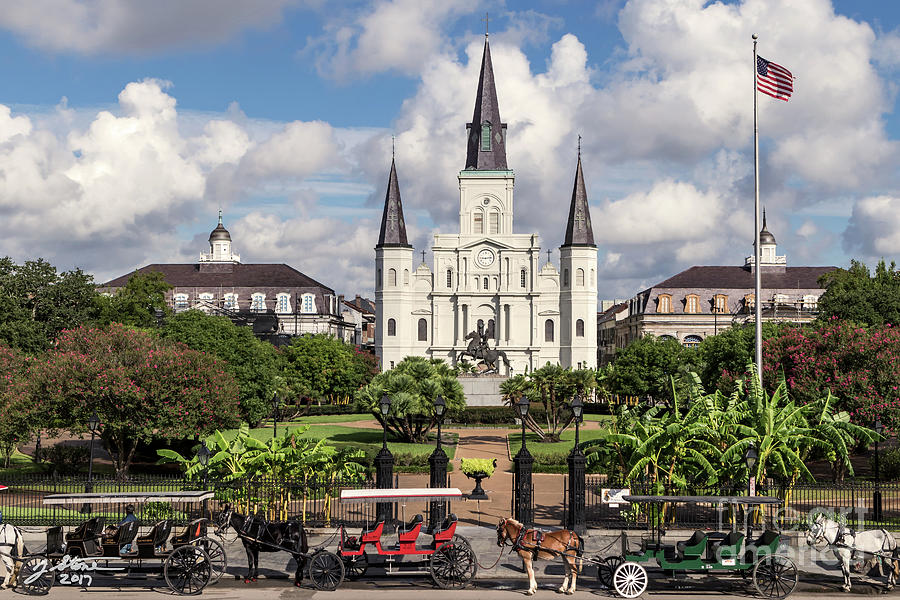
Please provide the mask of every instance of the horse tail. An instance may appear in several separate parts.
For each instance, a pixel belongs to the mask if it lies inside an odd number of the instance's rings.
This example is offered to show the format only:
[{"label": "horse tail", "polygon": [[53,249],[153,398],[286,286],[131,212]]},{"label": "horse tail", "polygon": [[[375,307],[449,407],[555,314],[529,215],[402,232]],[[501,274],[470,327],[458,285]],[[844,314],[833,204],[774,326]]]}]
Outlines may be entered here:
[{"label": "horse tail", "polygon": [[307,534],[304,527],[301,523],[300,528],[300,532],[301,552],[304,554],[308,553],[309,549]]}]

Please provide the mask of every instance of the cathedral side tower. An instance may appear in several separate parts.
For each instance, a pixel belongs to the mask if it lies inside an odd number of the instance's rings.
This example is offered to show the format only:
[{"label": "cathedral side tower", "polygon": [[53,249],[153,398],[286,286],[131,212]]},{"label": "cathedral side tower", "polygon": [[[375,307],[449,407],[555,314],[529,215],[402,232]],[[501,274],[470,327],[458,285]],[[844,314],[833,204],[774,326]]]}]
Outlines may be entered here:
[{"label": "cathedral side tower", "polygon": [[405,357],[414,353],[412,346],[413,333],[410,315],[413,309],[412,272],[413,248],[408,242],[395,163],[392,159],[378,243],[375,248],[376,256],[375,288],[376,320],[375,348],[383,370],[391,368]]},{"label": "cathedral side tower", "polygon": [[586,367],[596,368],[597,272],[597,248],[594,242],[589,207],[583,175],[579,140],[578,158],[564,244],[560,248],[560,264],[561,274],[560,299],[561,343],[560,355],[561,363],[573,368]]}]

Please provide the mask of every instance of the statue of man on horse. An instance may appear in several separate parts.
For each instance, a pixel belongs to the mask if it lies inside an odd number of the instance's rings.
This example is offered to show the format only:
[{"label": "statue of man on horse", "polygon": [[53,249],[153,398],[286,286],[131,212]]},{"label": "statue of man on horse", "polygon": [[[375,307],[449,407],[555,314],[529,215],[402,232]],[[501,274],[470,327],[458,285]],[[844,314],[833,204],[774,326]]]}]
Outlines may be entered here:
[{"label": "statue of man on horse", "polygon": [[479,320],[476,330],[469,333],[464,338],[469,341],[466,349],[460,353],[459,358],[466,356],[470,356],[477,364],[484,364],[485,370],[481,372],[486,374],[499,372],[499,360],[502,359],[504,365],[509,368],[510,364],[506,355],[502,350],[495,349],[491,349],[488,342],[490,338],[494,337],[494,329],[493,320],[489,321],[487,328],[485,328],[484,323]]}]

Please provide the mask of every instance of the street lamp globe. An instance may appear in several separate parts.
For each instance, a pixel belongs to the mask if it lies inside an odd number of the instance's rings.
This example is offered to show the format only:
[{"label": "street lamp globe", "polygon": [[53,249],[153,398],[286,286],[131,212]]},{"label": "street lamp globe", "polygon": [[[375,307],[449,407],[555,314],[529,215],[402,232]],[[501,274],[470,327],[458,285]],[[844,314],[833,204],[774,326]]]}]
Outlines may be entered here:
[{"label": "street lamp globe", "polygon": [[582,416],[583,412],[584,405],[580,395],[576,395],[573,399],[571,403],[571,409],[577,421],[580,421]]},{"label": "street lamp globe", "polygon": [[277,392],[275,392],[272,399],[272,403],[273,411],[277,411],[277,410],[279,406],[279,400]]},{"label": "street lamp globe", "polygon": [[745,453],[744,457],[748,470],[752,472],[754,468],[757,463],[758,454],[754,444],[750,444],[747,449]]},{"label": "street lamp globe", "polygon": [[385,393],[382,397],[380,403],[380,407],[382,416],[386,416],[390,410],[391,400],[389,396]]},{"label": "street lamp globe", "polygon": [[880,419],[876,419],[875,424],[875,430],[878,435],[881,436],[883,432],[884,428],[884,427]]},{"label": "street lamp globe", "polygon": [[434,411],[439,420],[443,416],[446,406],[445,400],[443,399],[442,395],[438,395],[434,401]]},{"label": "street lamp globe", "polygon": [[205,467],[208,465],[211,453],[204,440],[201,443],[197,453],[198,462],[199,462],[201,466]]},{"label": "street lamp globe", "polygon": [[98,415],[94,410],[91,416],[87,423],[89,431],[94,432],[98,430],[100,424],[100,420]]},{"label": "street lamp globe", "polygon": [[516,407],[520,417],[523,419],[528,416],[527,415],[530,407],[530,403],[525,394],[523,394],[520,399],[516,405]]}]

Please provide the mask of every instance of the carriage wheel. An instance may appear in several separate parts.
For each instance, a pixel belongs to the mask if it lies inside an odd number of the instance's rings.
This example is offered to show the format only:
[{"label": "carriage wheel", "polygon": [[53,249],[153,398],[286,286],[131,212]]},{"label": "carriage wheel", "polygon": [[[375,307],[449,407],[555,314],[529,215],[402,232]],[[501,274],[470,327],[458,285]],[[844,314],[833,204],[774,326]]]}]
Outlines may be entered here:
[{"label": "carriage wheel", "polygon": [[171,552],[164,562],[163,569],[164,578],[169,588],[179,595],[195,595],[201,593],[210,581],[212,574],[212,567],[209,556],[203,548],[195,545],[185,545],[177,548]]},{"label": "carriage wheel", "polygon": [[343,581],[345,574],[345,569],[344,564],[340,557],[330,551],[322,550],[314,554],[310,560],[308,570],[308,574],[315,588],[319,590],[328,591],[334,591]]},{"label": "carriage wheel", "polygon": [[624,562],[623,558],[619,556],[613,556],[606,558],[598,558],[598,579],[601,585],[607,589],[613,590],[613,574],[618,566]]},{"label": "carriage wheel", "polygon": [[613,588],[618,595],[625,598],[635,598],[643,594],[646,590],[648,586],[648,574],[646,570],[642,565],[632,562],[624,562],[617,567],[613,573],[612,580]]},{"label": "carriage wheel", "polygon": [[211,570],[211,576],[208,585],[216,584],[225,573],[227,568],[227,556],[223,545],[218,541],[208,537],[202,537],[197,540],[194,543],[205,550],[209,559]]},{"label": "carriage wheel", "polygon": [[460,544],[471,545],[467,538],[459,534],[454,534],[450,541],[452,543],[456,544]]},{"label": "carriage wheel", "polygon": [[799,580],[798,571],[794,563],[787,557],[780,555],[768,555],[759,559],[753,569],[753,584],[759,594],[768,598],[785,598],[793,592]]},{"label": "carriage wheel", "polygon": [[464,543],[458,543],[451,541],[439,547],[432,555],[430,561],[430,571],[433,579],[437,585],[443,589],[460,589],[469,583],[475,576],[477,569],[477,564],[475,554],[468,542]]},{"label": "carriage wheel", "polygon": [[46,595],[55,582],[55,578],[56,572],[46,570],[52,566],[52,564],[49,559],[43,557],[35,556],[27,559],[23,562],[17,577],[17,588],[29,595]]},{"label": "carriage wheel", "polygon": [[351,579],[356,579],[365,575],[369,565],[367,554],[364,552],[359,555],[344,556],[343,559],[344,567],[346,576]]}]

